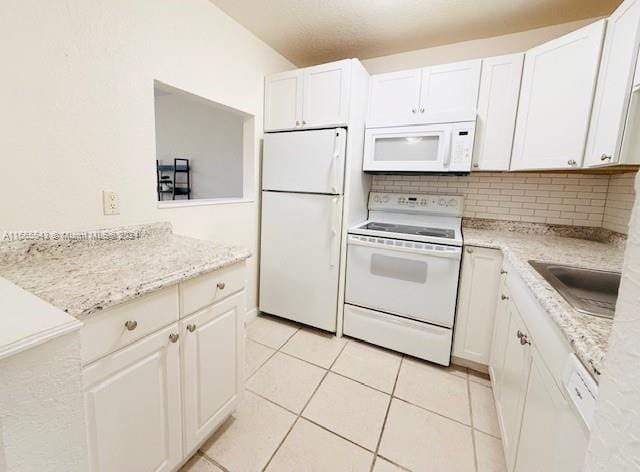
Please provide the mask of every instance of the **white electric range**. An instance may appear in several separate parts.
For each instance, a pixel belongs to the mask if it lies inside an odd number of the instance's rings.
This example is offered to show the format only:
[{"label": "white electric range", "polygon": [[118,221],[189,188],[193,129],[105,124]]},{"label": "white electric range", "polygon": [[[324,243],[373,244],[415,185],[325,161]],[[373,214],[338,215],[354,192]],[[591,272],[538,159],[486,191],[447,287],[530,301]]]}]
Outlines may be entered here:
[{"label": "white electric range", "polygon": [[417,195],[372,192],[369,197],[369,219],[349,230],[347,253],[347,268],[343,333],[347,335],[440,364],[449,366],[463,240],[461,230],[463,196]]}]

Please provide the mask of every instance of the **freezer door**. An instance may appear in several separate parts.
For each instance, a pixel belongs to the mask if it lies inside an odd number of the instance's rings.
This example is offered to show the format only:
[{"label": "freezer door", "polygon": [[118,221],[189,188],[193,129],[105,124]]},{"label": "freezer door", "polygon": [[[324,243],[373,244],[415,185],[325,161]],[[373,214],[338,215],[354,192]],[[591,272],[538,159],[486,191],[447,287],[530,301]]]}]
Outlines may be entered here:
[{"label": "freezer door", "polygon": [[263,182],[261,187],[265,190],[333,194],[341,194],[343,190],[343,183],[346,141],[346,130],[341,128],[331,129],[269,133],[264,135],[263,166]]},{"label": "freezer door", "polygon": [[262,220],[260,274],[260,311],[275,315],[332,332],[336,332],[340,242],[342,206],[342,196],[294,194],[275,192],[262,192]]}]

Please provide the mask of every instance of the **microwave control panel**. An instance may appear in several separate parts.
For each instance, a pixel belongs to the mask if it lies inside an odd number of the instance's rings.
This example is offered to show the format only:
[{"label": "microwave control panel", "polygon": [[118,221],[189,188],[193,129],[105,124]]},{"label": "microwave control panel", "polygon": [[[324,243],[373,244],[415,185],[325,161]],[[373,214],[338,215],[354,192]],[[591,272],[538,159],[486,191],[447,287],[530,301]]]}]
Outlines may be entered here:
[{"label": "microwave control panel", "polygon": [[473,153],[475,122],[473,124],[465,123],[458,126],[454,126],[452,132],[452,138],[451,159],[450,170],[468,172],[470,172]]}]

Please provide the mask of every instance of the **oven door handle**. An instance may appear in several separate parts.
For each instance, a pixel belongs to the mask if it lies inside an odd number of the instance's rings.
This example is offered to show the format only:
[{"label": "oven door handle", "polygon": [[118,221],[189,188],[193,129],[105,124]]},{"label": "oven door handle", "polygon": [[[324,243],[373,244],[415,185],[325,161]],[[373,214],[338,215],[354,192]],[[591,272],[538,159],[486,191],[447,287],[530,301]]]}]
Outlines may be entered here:
[{"label": "oven door handle", "polygon": [[385,249],[400,252],[410,253],[423,255],[454,259],[460,259],[462,251],[461,248],[455,247],[448,247],[445,251],[435,249],[415,248],[400,246],[383,244],[360,240],[355,238],[348,238],[348,245],[354,245],[374,248],[379,249]]}]

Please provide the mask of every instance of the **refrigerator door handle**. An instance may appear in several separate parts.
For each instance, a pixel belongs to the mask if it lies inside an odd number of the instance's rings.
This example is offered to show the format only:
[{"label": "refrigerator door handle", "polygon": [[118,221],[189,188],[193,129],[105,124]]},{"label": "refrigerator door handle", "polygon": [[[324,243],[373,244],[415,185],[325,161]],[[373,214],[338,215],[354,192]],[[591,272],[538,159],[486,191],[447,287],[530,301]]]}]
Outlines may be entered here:
[{"label": "refrigerator door handle", "polygon": [[331,220],[331,244],[330,263],[330,267],[332,268],[336,267],[337,263],[335,260],[336,255],[338,251],[336,249],[336,240],[338,236],[339,217],[338,213],[339,207],[339,197],[333,198],[333,202]]},{"label": "refrigerator door handle", "polygon": [[339,158],[340,157],[338,152],[335,152],[333,156],[332,163],[332,178],[331,185],[332,193],[338,193],[338,179],[339,181],[338,172],[338,162],[337,162]]},{"label": "refrigerator door handle", "polygon": [[332,193],[341,193],[338,188],[340,179],[339,174],[339,168],[338,164],[341,156],[341,150],[344,134],[341,130],[337,130],[335,135],[334,146],[334,152],[332,158],[332,177],[331,185]]}]

